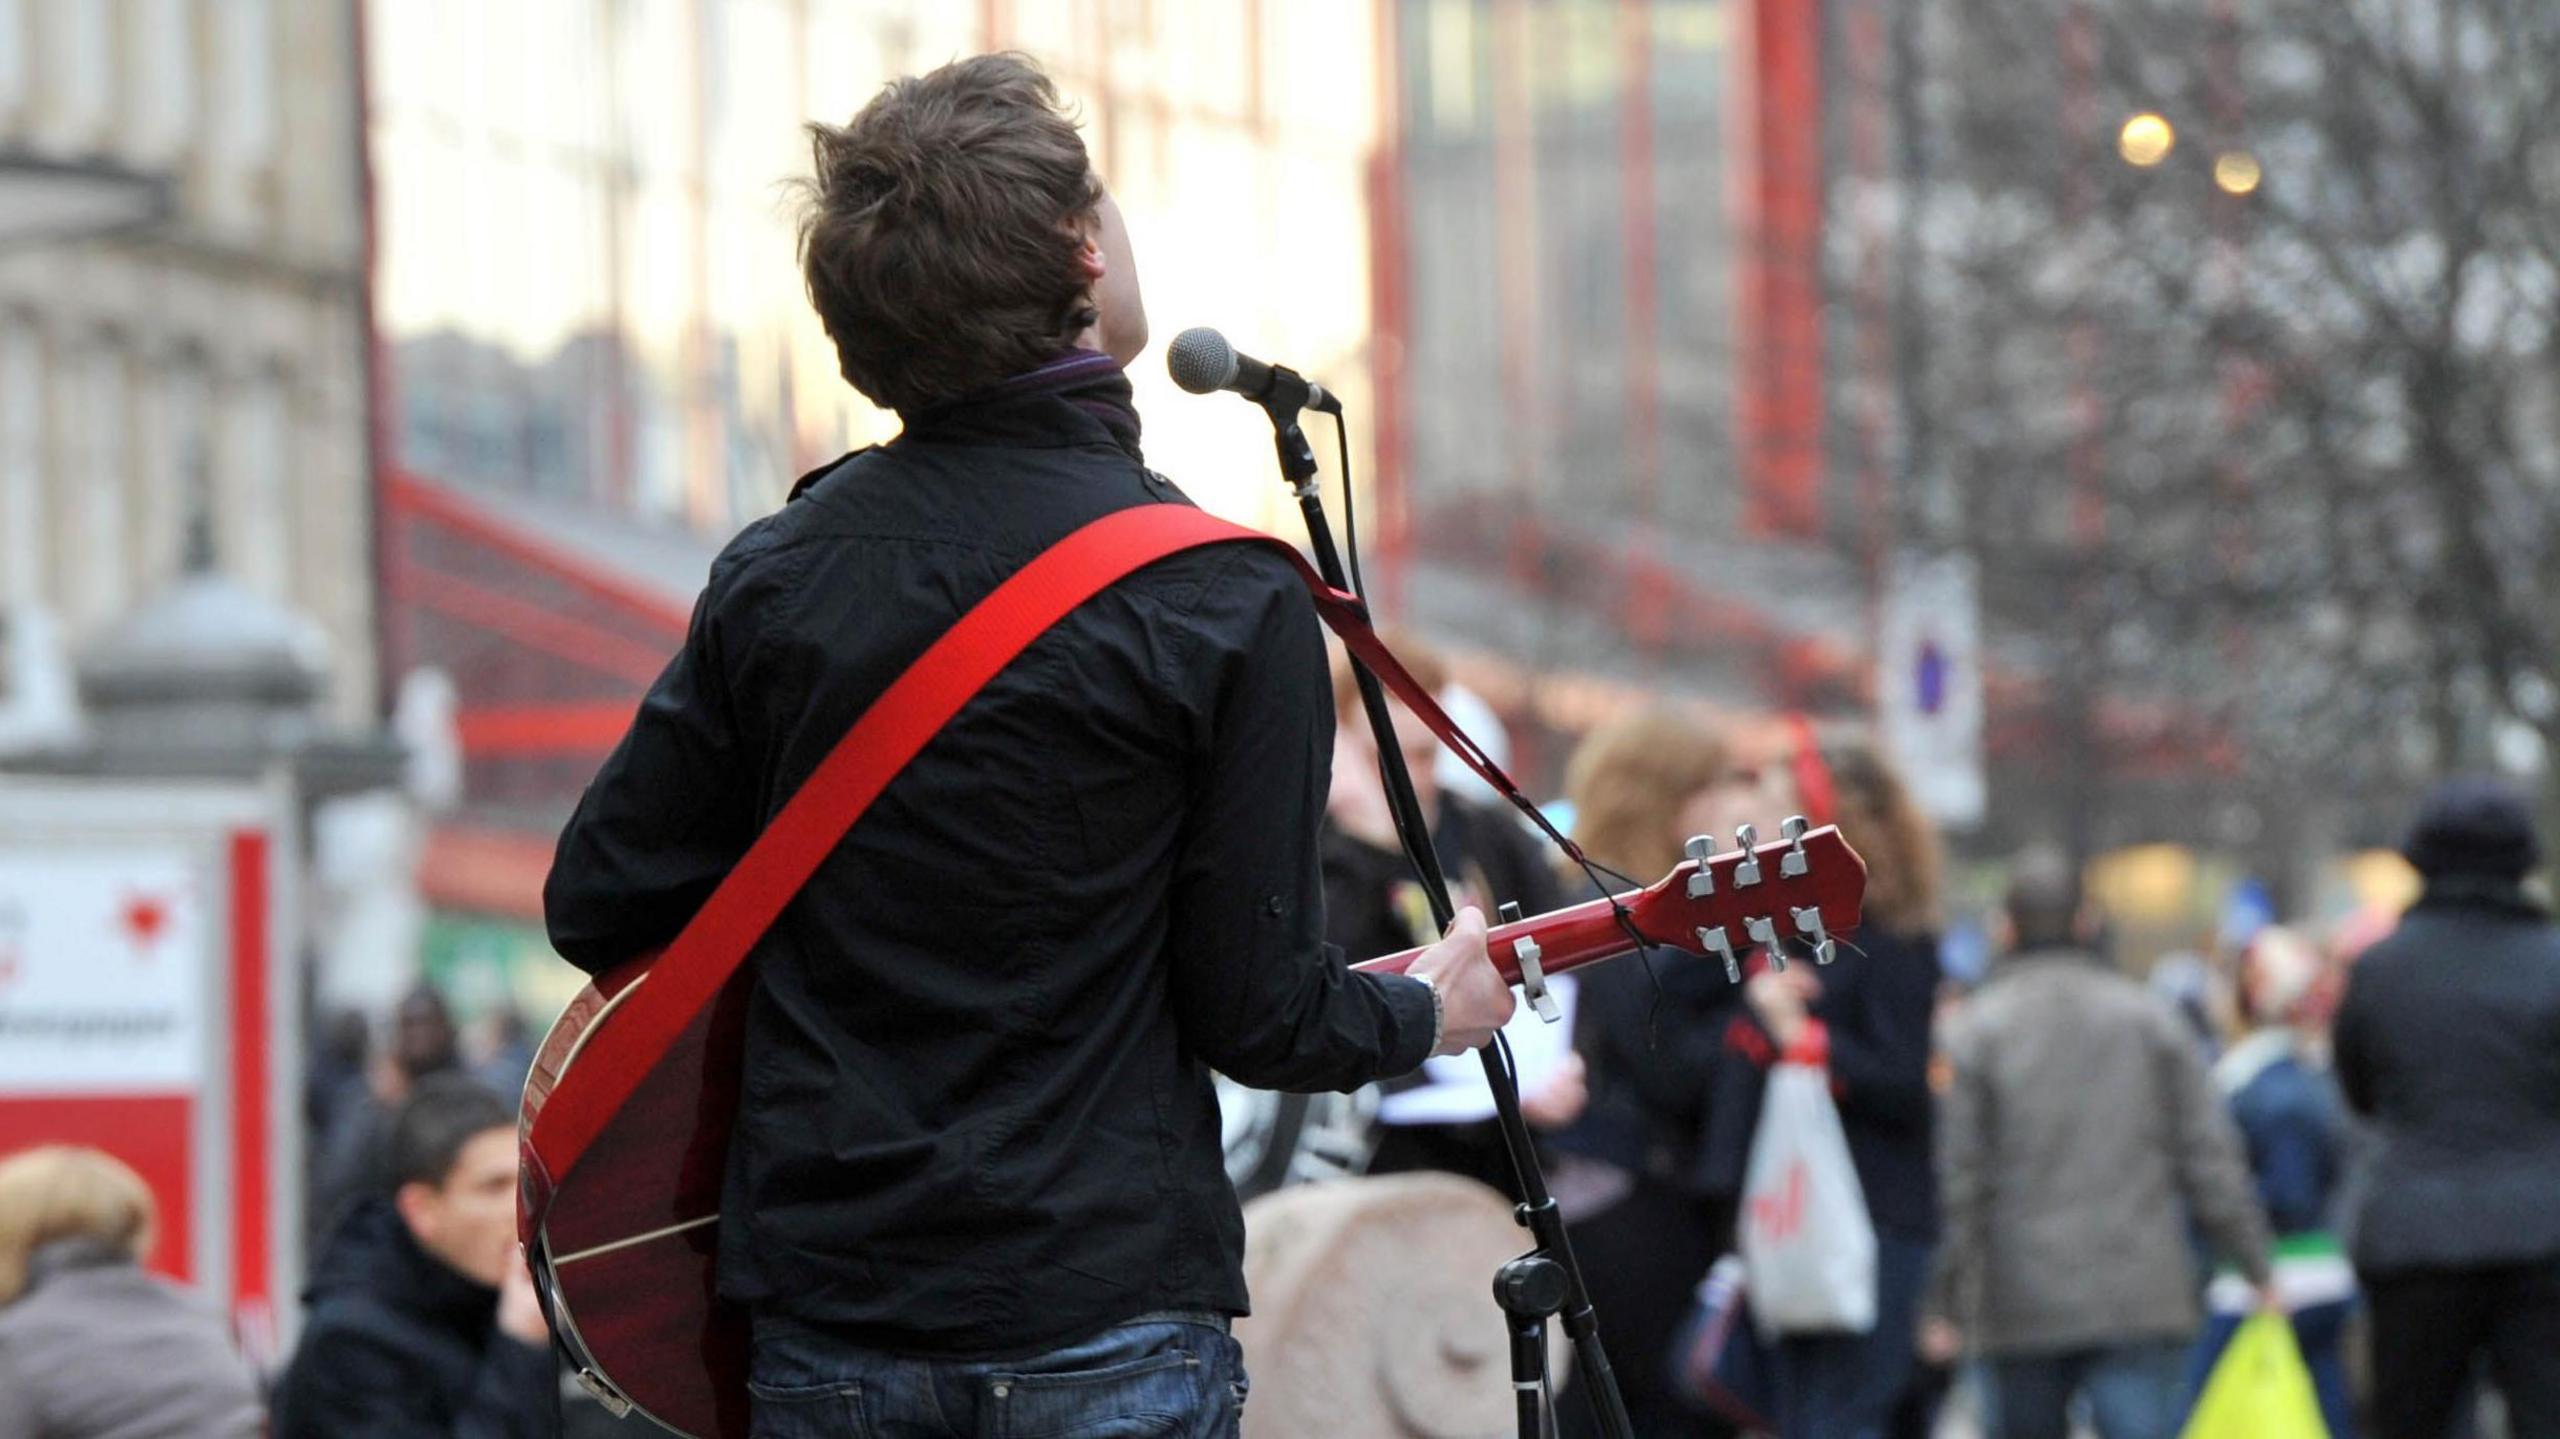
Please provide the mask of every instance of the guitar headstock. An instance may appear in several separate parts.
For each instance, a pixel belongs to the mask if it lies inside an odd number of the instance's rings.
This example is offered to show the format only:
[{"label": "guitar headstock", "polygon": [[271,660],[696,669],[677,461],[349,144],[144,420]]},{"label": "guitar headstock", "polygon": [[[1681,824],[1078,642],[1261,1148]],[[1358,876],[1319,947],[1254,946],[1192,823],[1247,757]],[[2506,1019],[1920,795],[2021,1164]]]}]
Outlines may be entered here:
[{"label": "guitar headstock", "polygon": [[1791,944],[1825,965],[1834,957],[1834,937],[1857,928],[1866,875],[1863,862],[1834,826],[1811,828],[1802,817],[1790,817],[1780,826],[1782,838],[1762,844],[1753,825],[1739,827],[1736,848],[1719,853],[1712,836],[1695,836],[1686,843],[1687,859],[1662,881],[1639,893],[1628,905],[1640,929],[1723,961],[1729,978],[1740,982],[1740,956],[1755,947],[1768,949],[1774,965],[1783,967]]}]

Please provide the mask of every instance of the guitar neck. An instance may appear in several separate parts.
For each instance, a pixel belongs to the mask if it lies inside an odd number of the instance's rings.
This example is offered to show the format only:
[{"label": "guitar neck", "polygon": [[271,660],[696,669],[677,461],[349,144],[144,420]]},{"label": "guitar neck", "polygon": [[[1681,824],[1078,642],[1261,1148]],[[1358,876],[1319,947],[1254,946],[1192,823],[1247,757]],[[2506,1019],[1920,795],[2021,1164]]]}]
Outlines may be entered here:
[{"label": "guitar neck", "polygon": [[[1524,938],[1535,941],[1540,969],[1549,976],[1633,952],[1635,947],[1617,921],[1614,907],[1632,902],[1641,890],[1607,900],[1595,899],[1575,906],[1491,927],[1487,935],[1488,955],[1507,983],[1517,984],[1521,978],[1515,945]],[[1359,971],[1401,974],[1425,951],[1419,947],[1358,963],[1352,967]]]}]

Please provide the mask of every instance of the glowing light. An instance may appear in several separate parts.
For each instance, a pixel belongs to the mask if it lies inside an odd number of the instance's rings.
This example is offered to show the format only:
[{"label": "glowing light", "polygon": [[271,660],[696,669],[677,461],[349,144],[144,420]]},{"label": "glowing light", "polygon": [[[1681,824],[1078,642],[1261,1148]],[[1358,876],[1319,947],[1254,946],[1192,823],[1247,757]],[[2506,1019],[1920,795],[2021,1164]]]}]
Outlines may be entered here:
[{"label": "glowing light", "polygon": [[2236,196],[2248,195],[2258,187],[2262,179],[2262,170],[2258,161],[2247,151],[2234,151],[2221,154],[2216,159],[2213,170],[2215,182],[2223,191]]},{"label": "glowing light", "polygon": [[2164,117],[2152,112],[2140,112],[2124,121],[2119,136],[2119,152],[2126,162],[2139,168],[2150,168],[2162,162],[2173,151],[2176,141],[2174,129]]}]

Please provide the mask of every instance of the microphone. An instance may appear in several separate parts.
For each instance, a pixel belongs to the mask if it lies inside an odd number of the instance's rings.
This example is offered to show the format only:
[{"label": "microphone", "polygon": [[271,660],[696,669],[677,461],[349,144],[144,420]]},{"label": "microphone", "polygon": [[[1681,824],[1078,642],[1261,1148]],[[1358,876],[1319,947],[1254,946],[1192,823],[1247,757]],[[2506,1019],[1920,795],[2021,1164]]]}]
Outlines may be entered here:
[{"label": "microphone", "polygon": [[1320,385],[1285,367],[1267,363],[1237,351],[1218,330],[1196,326],[1177,335],[1167,351],[1168,369],[1178,386],[1197,395],[1227,389],[1276,410],[1312,409],[1339,416],[1340,401]]}]

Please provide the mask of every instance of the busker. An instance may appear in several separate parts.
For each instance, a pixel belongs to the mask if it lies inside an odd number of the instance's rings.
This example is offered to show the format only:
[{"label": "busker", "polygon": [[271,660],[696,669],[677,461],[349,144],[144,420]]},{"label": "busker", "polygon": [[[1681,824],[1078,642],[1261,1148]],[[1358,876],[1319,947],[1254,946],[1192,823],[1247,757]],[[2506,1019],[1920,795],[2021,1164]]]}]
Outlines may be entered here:
[{"label": "busker", "polygon": [[[756,1434],[1096,1432],[1149,1417],[1168,1434],[1234,1435],[1247,1382],[1227,1321],[1246,1310],[1240,1209],[1224,1172],[1211,1066],[1261,1088],[1348,1089],[1484,1043],[1513,1010],[1471,909],[1406,977],[1354,974],[1323,946],[1318,847],[1334,712],[1314,606],[1283,558],[1255,545],[1191,550],[1136,572],[1047,632],[966,705],[886,789],[755,950],[743,1090],[719,1230],[720,1288],[752,1314],[751,1415]],[[1146,321],[1126,230],[1047,78],[1022,57],[995,54],[892,83],[845,126],[816,126],[801,251],[808,291],[853,386],[903,418],[900,438],[813,472],[715,562],[686,640],[564,829],[545,897],[559,953],[596,972],[668,943],[851,723],[920,652],[1000,582],[1086,521],[1133,506],[1188,503],[1144,464],[1125,365],[1144,348]]]}]

